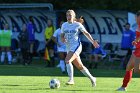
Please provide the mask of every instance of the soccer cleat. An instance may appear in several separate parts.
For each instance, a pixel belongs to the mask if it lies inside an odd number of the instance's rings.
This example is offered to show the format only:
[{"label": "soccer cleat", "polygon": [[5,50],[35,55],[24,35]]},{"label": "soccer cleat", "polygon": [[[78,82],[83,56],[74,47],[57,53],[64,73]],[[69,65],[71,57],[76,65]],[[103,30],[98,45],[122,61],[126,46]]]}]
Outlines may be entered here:
[{"label": "soccer cleat", "polygon": [[96,79],[97,78],[93,77],[89,80],[91,80],[92,86],[93,87],[97,86],[96,85]]},{"label": "soccer cleat", "polygon": [[126,91],[126,88],[125,87],[121,87],[116,90],[117,91]]},{"label": "soccer cleat", "polygon": [[74,85],[74,81],[73,80],[69,80],[66,84],[67,85]]}]

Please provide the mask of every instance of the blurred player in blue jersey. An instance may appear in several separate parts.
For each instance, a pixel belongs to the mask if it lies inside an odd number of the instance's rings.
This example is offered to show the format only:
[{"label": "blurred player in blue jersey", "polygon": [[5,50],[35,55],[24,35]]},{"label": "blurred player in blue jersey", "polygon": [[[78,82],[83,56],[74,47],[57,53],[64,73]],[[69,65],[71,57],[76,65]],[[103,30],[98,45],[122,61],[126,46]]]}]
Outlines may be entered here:
[{"label": "blurred player in blue jersey", "polygon": [[34,50],[35,38],[35,28],[36,30],[33,18],[33,16],[29,16],[29,21],[27,25],[28,36],[29,44],[29,48],[30,58],[29,65],[32,61],[33,54]]},{"label": "blurred player in blue jersey", "polygon": [[55,43],[57,46],[57,50],[60,60],[59,64],[58,64],[61,69],[61,70],[64,75],[65,71],[65,61],[64,61],[66,54],[66,47],[65,42],[64,44],[61,40],[61,26],[63,22],[62,20],[60,23],[60,28],[59,28],[54,32],[53,37],[54,38],[52,38]]},{"label": "blurred player in blue jersey", "polygon": [[132,44],[132,40],[133,42],[135,38],[135,34],[134,31],[130,30],[130,24],[128,23],[126,23],[124,27],[125,27],[125,31],[124,29],[122,36],[121,46],[122,50],[126,50],[127,52],[126,56],[125,56],[123,64],[123,68],[126,69],[126,66],[129,59],[132,53],[133,45]]}]

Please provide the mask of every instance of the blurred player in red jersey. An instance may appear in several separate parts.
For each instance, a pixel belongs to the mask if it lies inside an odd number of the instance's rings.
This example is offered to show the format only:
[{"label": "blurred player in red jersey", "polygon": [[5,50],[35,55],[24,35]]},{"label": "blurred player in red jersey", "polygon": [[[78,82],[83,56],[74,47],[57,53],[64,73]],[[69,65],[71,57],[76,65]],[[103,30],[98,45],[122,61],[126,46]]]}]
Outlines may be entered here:
[{"label": "blurred player in red jersey", "polygon": [[138,25],[137,29],[136,30],[136,39],[132,42],[133,46],[134,44],[136,48],[134,52],[132,53],[131,58],[130,58],[126,68],[126,72],[124,77],[122,86],[116,90],[119,91],[126,91],[126,88],[128,84],[132,77],[133,71],[133,69],[135,73],[140,73],[140,12],[139,10],[136,14],[136,21]]}]

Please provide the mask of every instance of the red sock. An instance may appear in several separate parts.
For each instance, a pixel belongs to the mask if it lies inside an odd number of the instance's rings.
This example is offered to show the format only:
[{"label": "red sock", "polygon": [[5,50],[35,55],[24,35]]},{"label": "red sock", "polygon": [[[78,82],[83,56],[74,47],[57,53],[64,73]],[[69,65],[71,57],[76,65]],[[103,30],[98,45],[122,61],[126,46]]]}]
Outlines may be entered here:
[{"label": "red sock", "polygon": [[133,70],[129,70],[131,71],[126,71],[126,73],[124,77],[122,87],[127,87],[128,84],[132,77]]}]

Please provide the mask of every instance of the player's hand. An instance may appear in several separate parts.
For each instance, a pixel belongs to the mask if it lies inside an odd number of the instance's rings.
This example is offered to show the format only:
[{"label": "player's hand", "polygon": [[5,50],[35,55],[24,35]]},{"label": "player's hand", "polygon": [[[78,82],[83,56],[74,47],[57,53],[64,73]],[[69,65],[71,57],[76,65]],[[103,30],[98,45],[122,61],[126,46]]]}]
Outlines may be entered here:
[{"label": "player's hand", "polygon": [[95,48],[98,48],[99,46],[98,42],[96,41],[98,40],[94,40],[93,43],[92,43]]}]

